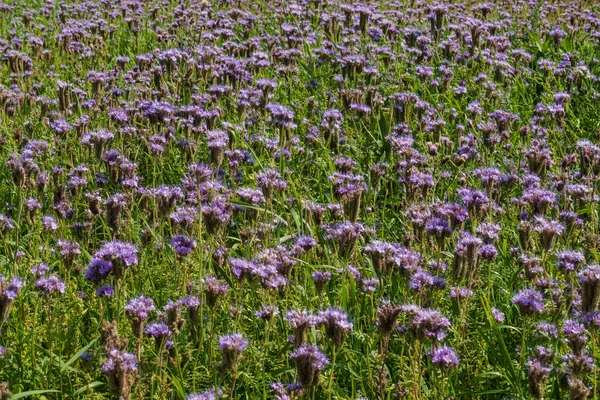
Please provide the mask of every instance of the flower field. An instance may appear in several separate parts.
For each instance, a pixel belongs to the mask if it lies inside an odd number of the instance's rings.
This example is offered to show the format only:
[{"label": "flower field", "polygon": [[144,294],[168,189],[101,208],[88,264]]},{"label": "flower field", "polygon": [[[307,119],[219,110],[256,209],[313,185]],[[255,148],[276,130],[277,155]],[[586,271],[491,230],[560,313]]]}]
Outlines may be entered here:
[{"label": "flower field", "polygon": [[321,0],[264,1],[132,0],[0,0],[0,377],[0,399],[148,399],[183,400],[248,399],[599,399],[600,337],[600,4],[584,0],[514,1],[395,0],[384,2]]}]

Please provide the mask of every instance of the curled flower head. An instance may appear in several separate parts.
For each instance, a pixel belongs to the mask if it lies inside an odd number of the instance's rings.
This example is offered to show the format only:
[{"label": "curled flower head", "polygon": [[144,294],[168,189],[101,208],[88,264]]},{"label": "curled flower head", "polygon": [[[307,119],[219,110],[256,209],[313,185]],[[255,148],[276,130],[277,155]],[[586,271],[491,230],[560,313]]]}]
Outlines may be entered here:
[{"label": "curled flower head", "polygon": [[450,321],[439,312],[439,311],[426,308],[414,307],[407,308],[404,308],[409,314],[411,318],[410,330],[417,339],[421,340],[430,339],[435,342],[443,340],[447,335],[446,330],[451,326]]},{"label": "curled flower head", "polygon": [[129,398],[131,387],[136,372],[138,368],[135,356],[129,353],[120,351],[116,349],[113,349],[108,353],[108,357],[105,361],[102,368],[103,372],[108,376],[111,392],[116,398]]},{"label": "curled flower head", "polygon": [[133,266],[138,264],[137,249],[135,245],[115,240],[103,244],[93,257],[86,272],[86,279],[96,283],[100,282],[110,274],[113,274],[118,280],[122,277],[126,268]]},{"label": "curled flower head", "polygon": [[517,305],[521,314],[526,315],[531,315],[535,313],[540,313],[544,311],[544,304],[542,294],[535,289],[531,288],[529,289],[525,289],[517,293],[513,298],[513,303]]},{"label": "curled flower head", "polygon": [[304,310],[289,310],[286,315],[286,319],[294,331],[293,340],[296,347],[298,347],[302,344],[306,342],[307,338],[307,333],[308,329],[315,326],[318,322],[318,318],[314,315]]},{"label": "curled flower head", "polygon": [[590,265],[578,274],[578,280],[581,286],[581,309],[583,313],[589,313],[597,311],[600,304],[600,265]]},{"label": "curled flower head", "polygon": [[233,334],[222,336],[220,337],[219,346],[223,355],[223,361],[220,367],[223,370],[232,369],[236,369],[241,357],[242,351],[248,346],[249,342],[241,334],[233,333]]},{"label": "curled flower head", "polygon": [[458,366],[459,362],[459,359],[453,349],[445,345],[435,347],[430,353],[431,359],[431,363],[443,369],[447,369],[449,368]]},{"label": "curled flower head", "polygon": [[151,298],[140,296],[141,297],[134,298],[129,301],[125,308],[125,311],[128,316],[133,319],[146,320],[151,312],[152,312],[156,309],[154,303],[154,302]]},{"label": "curled flower head", "polygon": [[215,389],[214,387],[211,389],[209,389],[200,393],[195,393],[191,394],[186,397],[186,400],[215,400],[219,399],[222,395],[223,393],[222,389]]},{"label": "curled flower head", "polygon": [[575,251],[565,250],[558,253],[557,256],[558,260],[557,267],[568,272],[572,272],[576,270],[585,260],[584,254],[579,251]]},{"label": "curled flower head", "polygon": [[377,314],[377,318],[375,324],[380,331],[384,334],[387,335],[391,334],[397,325],[398,321],[397,320],[398,316],[401,311],[401,307],[395,306],[389,301],[383,301],[381,305],[378,307]]},{"label": "curled flower head", "polygon": [[184,257],[190,254],[196,246],[196,240],[191,239],[184,235],[177,235],[172,238],[169,242],[173,247],[175,251],[178,256]]},{"label": "curled flower head", "polygon": [[47,278],[43,277],[36,280],[35,283],[36,288],[40,290],[43,294],[50,295],[54,293],[64,294],[66,288],[65,284],[58,276],[54,275]]},{"label": "curled flower head", "polygon": [[289,357],[296,362],[296,371],[298,375],[299,382],[304,386],[309,387],[318,384],[319,380],[319,373],[325,366],[329,364],[329,360],[327,358],[320,350],[317,346],[304,344],[295,350]]},{"label": "curled flower head", "polygon": [[325,328],[325,332],[328,338],[332,340],[334,345],[339,347],[343,342],[346,334],[352,332],[353,324],[348,321],[348,317],[341,309],[335,308],[332,308],[319,312],[317,319],[317,326],[322,326]]},{"label": "curled flower head", "polygon": [[153,299],[142,296],[139,297],[134,298],[129,301],[125,307],[125,312],[127,316],[131,319],[132,325],[132,329],[136,337],[140,338],[142,334],[145,321],[148,319],[150,313],[156,310]]}]

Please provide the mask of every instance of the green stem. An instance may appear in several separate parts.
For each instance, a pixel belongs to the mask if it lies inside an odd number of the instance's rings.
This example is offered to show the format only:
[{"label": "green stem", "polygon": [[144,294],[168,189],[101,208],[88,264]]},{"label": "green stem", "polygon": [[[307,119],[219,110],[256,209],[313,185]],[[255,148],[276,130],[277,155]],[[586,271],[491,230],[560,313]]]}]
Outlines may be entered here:
[{"label": "green stem", "polygon": [[596,347],[596,339],[595,330],[592,330],[592,358],[594,361],[593,366],[594,364],[593,371],[593,386],[592,384],[593,390],[593,394],[592,398],[596,399],[597,397],[597,368]]},{"label": "green stem", "polygon": [[329,378],[328,389],[328,395],[330,400],[332,399],[332,387],[334,378],[335,364],[337,352],[337,348],[334,344],[332,347],[332,354],[331,373]]},{"label": "green stem", "polygon": [[237,362],[232,371],[232,384],[229,398],[232,399],[234,398],[235,388],[238,372],[238,369]]}]

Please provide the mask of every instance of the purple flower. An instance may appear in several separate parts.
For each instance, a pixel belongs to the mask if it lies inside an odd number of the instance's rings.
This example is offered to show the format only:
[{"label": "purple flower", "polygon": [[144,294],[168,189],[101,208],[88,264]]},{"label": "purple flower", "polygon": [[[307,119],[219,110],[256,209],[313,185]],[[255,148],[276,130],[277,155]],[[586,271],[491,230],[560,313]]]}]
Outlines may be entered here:
[{"label": "purple flower", "polygon": [[188,395],[185,400],[216,400],[218,399],[222,396],[223,392],[221,388],[217,389],[213,388],[200,393],[196,393]]},{"label": "purple flower", "polygon": [[489,261],[494,261],[496,258],[498,253],[496,247],[492,244],[484,244],[479,250],[479,256],[482,260]]},{"label": "purple flower", "polygon": [[479,236],[483,239],[484,243],[488,244],[492,244],[499,239],[499,234],[501,229],[500,225],[491,223],[484,222],[478,226],[476,231]]},{"label": "purple flower", "polygon": [[323,326],[327,337],[332,340],[334,346],[338,347],[342,345],[346,334],[352,332],[353,324],[348,321],[348,317],[341,309],[335,308],[330,308],[318,313],[316,326]]},{"label": "purple flower", "polygon": [[350,110],[354,111],[360,115],[364,116],[365,115],[369,114],[372,110],[373,109],[369,106],[364,104],[357,103],[353,103],[349,105]]},{"label": "purple flower", "polygon": [[313,237],[307,236],[301,236],[296,239],[294,246],[291,253],[298,254],[302,254],[309,251],[317,246],[317,241]]},{"label": "purple flower", "polygon": [[295,115],[293,111],[287,108],[280,104],[276,103],[270,103],[265,106],[267,110],[270,114],[273,125],[277,127],[283,127],[293,129],[297,126],[293,122],[293,120]]},{"label": "purple flower", "polygon": [[174,207],[176,202],[183,197],[183,192],[181,188],[177,187],[162,185],[154,190],[154,196],[157,202],[158,209],[160,215],[168,215]]},{"label": "purple flower", "polygon": [[196,246],[196,240],[191,239],[184,235],[177,235],[172,238],[169,242],[173,247],[175,251],[178,256],[184,257],[191,253]]},{"label": "purple flower", "polygon": [[418,268],[421,258],[419,253],[408,248],[397,245],[395,245],[392,251],[391,259],[392,265],[400,269],[405,274],[409,275],[415,272]]},{"label": "purple flower", "polygon": [[140,296],[141,297],[134,298],[129,301],[125,307],[125,312],[132,322],[132,327],[135,337],[141,338],[145,322],[148,318],[150,313],[156,310],[154,302],[151,298]]},{"label": "purple flower", "polygon": [[108,375],[111,392],[116,398],[129,398],[131,388],[137,368],[136,357],[132,354],[120,351],[116,349],[111,349],[104,363],[102,369],[104,374]]},{"label": "purple flower", "polygon": [[45,278],[40,278],[35,281],[35,285],[43,294],[50,295],[54,293],[64,294],[66,287],[65,283],[61,280],[55,275]]},{"label": "purple flower", "polygon": [[365,233],[366,228],[359,222],[342,221],[344,222],[322,226],[326,233],[324,237],[327,240],[332,240],[337,245],[339,253],[343,256],[347,256],[352,250],[356,241],[361,235]]},{"label": "purple flower", "polygon": [[171,337],[172,333],[167,324],[163,322],[155,322],[150,323],[145,329],[145,334],[155,339],[155,347],[157,352],[160,352],[165,340]]},{"label": "purple flower", "polygon": [[179,300],[179,304],[186,308],[192,309],[200,307],[201,303],[199,299],[197,297],[193,296],[187,296]]},{"label": "purple flower", "polygon": [[261,190],[250,188],[241,188],[236,191],[236,193],[240,198],[243,201],[251,205],[259,207],[265,204],[266,200]]},{"label": "purple flower", "polygon": [[219,347],[223,354],[223,361],[219,368],[224,370],[229,369],[236,369],[240,359],[243,350],[248,346],[249,342],[242,335],[235,333],[229,335],[221,336],[219,342]]},{"label": "purple flower", "polygon": [[224,282],[222,282],[213,277],[208,277],[203,280],[204,286],[204,292],[206,296],[206,302],[210,307],[214,307],[218,303],[219,299],[227,293],[230,287]]},{"label": "purple flower", "polygon": [[544,385],[547,379],[550,372],[551,372],[551,368],[543,364],[543,362],[536,358],[529,360],[527,364],[527,371],[529,387],[529,391],[533,399],[542,399],[544,396]]},{"label": "purple flower", "polygon": [[360,277],[362,278],[357,281],[360,290],[365,293],[373,293],[376,291],[377,287],[379,284],[379,279],[375,277],[371,278]]},{"label": "purple flower", "polygon": [[145,334],[152,337],[157,338],[163,338],[168,336],[172,333],[171,332],[166,324],[161,322],[151,322],[145,329]]},{"label": "purple flower", "polygon": [[101,286],[96,292],[96,295],[100,297],[111,297],[114,295],[114,291],[115,292],[113,287],[108,285],[103,285],[105,286]]},{"label": "purple flower", "polygon": [[140,320],[146,320],[151,312],[155,311],[156,308],[152,299],[143,296],[139,296],[141,297],[134,298],[129,301],[125,307],[125,311],[128,316],[133,319]]},{"label": "purple flower", "polygon": [[194,207],[183,206],[178,208],[170,214],[170,218],[173,223],[180,226],[185,229],[191,228],[193,224],[198,218],[198,210]]},{"label": "purple flower", "polygon": [[473,290],[467,288],[461,287],[453,287],[451,288],[450,289],[450,298],[456,299],[460,301],[461,301],[470,297],[474,294]]},{"label": "purple flower", "polygon": [[455,247],[454,256],[453,274],[456,281],[459,282],[465,279],[469,281],[473,279],[478,266],[477,264],[479,255],[479,250],[483,242],[483,241],[467,232],[462,232],[460,237]]},{"label": "purple flower", "polygon": [[420,340],[428,338],[436,342],[443,340],[446,336],[446,330],[451,326],[450,321],[437,310],[416,308],[413,312],[410,312],[411,316],[411,323],[410,328],[414,335]]},{"label": "purple flower", "polygon": [[118,370],[123,371],[137,371],[137,364],[135,358],[132,354],[123,352],[114,349],[109,352],[108,359],[104,362],[102,370],[106,374],[110,374]]},{"label": "purple flower", "polygon": [[9,282],[6,277],[0,274],[0,322],[4,321],[8,316],[10,309],[10,307],[17,296],[20,292],[23,286],[23,280],[19,277],[13,277]]},{"label": "purple flower", "polygon": [[588,331],[585,329],[584,325],[574,320],[568,320],[564,322],[563,331],[566,340],[573,353],[577,354],[581,354],[587,343],[587,337]]},{"label": "purple flower", "polygon": [[581,311],[585,314],[597,311],[598,307],[600,304],[600,265],[590,265],[578,274],[578,280],[581,286]]},{"label": "purple flower", "polygon": [[459,359],[453,349],[445,345],[441,346],[436,346],[430,353],[431,359],[431,363],[443,369],[447,369],[449,368],[458,366],[459,362]]},{"label": "purple flower", "polygon": [[112,269],[113,265],[110,261],[107,261],[99,259],[92,259],[86,272],[85,278],[93,282],[98,283],[110,273]]},{"label": "purple flower", "polygon": [[256,317],[265,321],[272,320],[274,316],[278,315],[279,313],[277,306],[268,305],[263,307],[255,313]]},{"label": "purple flower", "polygon": [[99,159],[105,146],[110,140],[114,138],[114,134],[106,129],[102,129],[93,132],[89,132],[83,135],[81,140],[81,144],[85,146],[93,147],[97,153]]},{"label": "purple flower", "polygon": [[265,197],[268,201],[272,196],[275,191],[284,191],[287,187],[287,182],[281,178],[279,171],[270,168],[256,175],[257,184],[262,191]]},{"label": "purple flower", "polygon": [[4,234],[13,230],[14,228],[14,223],[12,219],[6,216],[0,214],[0,233]]},{"label": "purple flower", "polygon": [[291,400],[293,396],[297,395],[298,397],[302,395],[301,383],[296,383],[290,384],[286,386],[280,382],[275,382],[270,385],[271,389],[275,392],[274,400]]},{"label": "purple flower", "polygon": [[431,235],[438,240],[438,243],[446,237],[452,233],[452,230],[447,220],[447,219],[436,217],[434,217],[427,222],[426,227],[426,231]]},{"label": "purple flower", "polygon": [[37,212],[37,211],[41,209],[41,205],[36,199],[32,198],[28,198],[25,202],[25,206],[28,211],[31,218],[33,218]]},{"label": "purple flower", "polygon": [[485,167],[481,168],[477,168],[474,172],[481,180],[483,186],[487,188],[491,188],[497,184],[500,180],[502,173],[498,168],[490,167]]},{"label": "purple flower", "polygon": [[34,275],[39,278],[40,277],[44,276],[50,269],[50,267],[45,263],[41,263],[36,265],[30,269],[30,273]]},{"label": "purple flower", "polygon": [[115,108],[108,110],[107,114],[112,120],[121,125],[125,125],[129,120],[129,118],[126,111],[122,109]]},{"label": "purple flower", "polygon": [[42,223],[44,230],[51,232],[55,232],[58,228],[58,226],[57,222],[55,218],[51,216],[44,216],[42,219]]},{"label": "purple flower", "polygon": [[228,260],[233,276],[238,280],[248,279],[248,280],[252,279],[257,276],[258,272],[258,266],[252,261],[240,258],[236,258],[230,257]]},{"label": "purple flower", "polygon": [[0,274],[0,298],[10,300],[14,300],[20,292],[24,282],[22,278],[18,277],[14,277],[8,282],[6,277]]},{"label": "purple flower", "polygon": [[122,278],[125,268],[138,264],[137,249],[133,244],[121,242],[116,240],[104,243],[98,251],[94,255],[90,263],[86,272],[86,279],[91,281],[97,283],[112,273],[118,278]]},{"label": "purple flower", "polygon": [[397,249],[391,244],[385,241],[373,240],[366,245],[363,250],[366,254],[370,255],[373,266],[378,276],[380,276],[385,273],[387,276],[391,273],[393,265],[392,258]]},{"label": "purple flower", "polygon": [[202,205],[202,212],[203,218],[206,228],[210,233],[214,233],[223,228],[230,218],[232,213],[232,207],[223,197],[219,197],[210,203]]},{"label": "purple flower", "polygon": [[544,311],[544,303],[542,295],[536,289],[530,288],[529,289],[525,289],[517,293],[512,299],[513,303],[517,305],[521,314],[526,315],[531,315],[535,313],[540,313]]},{"label": "purple flower", "polygon": [[409,287],[414,290],[418,292],[422,292],[429,288],[433,286],[434,282],[434,278],[428,271],[419,268],[410,276],[409,283]]},{"label": "purple flower", "polygon": [[526,190],[521,198],[525,202],[531,205],[533,214],[537,215],[541,215],[545,214],[547,209],[555,204],[556,200],[556,196],[553,192],[546,190],[534,187]]},{"label": "purple flower", "polygon": [[304,344],[296,349],[290,356],[290,359],[295,360],[296,364],[296,370],[299,382],[304,386],[307,387],[318,384],[319,380],[319,372],[327,365],[329,365],[329,361],[325,355],[321,352],[317,346]]},{"label": "purple flower", "polygon": [[558,253],[557,256],[558,259],[557,268],[562,269],[568,272],[572,272],[576,270],[584,261],[585,263],[585,258],[582,252],[578,251],[565,250]]},{"label": "purple flower", "polygon": [[539,234],[542,248],[546,251],[549,251],[554,245],[557,237],[564,231],[564,227],[562,223],[557,221],[548,220],[542,217],[538,216],[535,219],[534,231]]},{"label": "purple flower", "polygon": [[490,199],[481,191],[474,189],[464,188],[458,190],[458,194],[465,205],[470,212],[477,212],[481,211],[483,207],[487,205]]},{"label": "purple flower", "polygon": [[330,273],[326,271],[316,271],[311,275],[311,279],[312,279],[315,285],[315,287],[318,293],[322,293],[321,292],[327,283],[331,278],[331,273]]},{"label": "purple flower", "polygon": [[497,323],[503,323],[505,319],[505,314],[501,311],[495,308],[492,308],[492,314]]},{"label": "purple flower", "polygon": [[565,372],[570,375],[579,376],[587,374],[593,371],[595,367],[595,364],[591,356],[588,354],[569,353],[563,356],[563,360],[565,367]]},{"label": "purple flower", "polygon": [[302,310],[291,310],[286,313],[286,319],[294,331],[293,342],[297,348],[298,347],[307,341],[307,333],[308,329],[315,326],[319,322],[317,317],[310,313],[306,311]]},{"label": "purple flower", "polygon": [[50,128],[56,133],[60,136],[62,136],[73,129],[73,128],[66,120],[62,119],[58,119],[49,124]]},{"label": "purple flower", "polygon": [[222,149],[227,147],[229,140],[229,136],[225,131],[219,130],[212,130],[207,133],[207,141],[209,149]]},{"label": "purple flower", "polygon": [[76,243],[62,240],[59,239],[57,242],[57,247],[60,251],[60,254],[66,267],[69,268],[72,266],[74,260],[77,256],[81,254],[80,246]]},{"label": "purple flower", "polygon": [[557,328],[554,324],[544,321],[538,324],[536,328],[536,333],[541,335],[548,336],[546,337],[557,339],[558,337],[558,332]]}]

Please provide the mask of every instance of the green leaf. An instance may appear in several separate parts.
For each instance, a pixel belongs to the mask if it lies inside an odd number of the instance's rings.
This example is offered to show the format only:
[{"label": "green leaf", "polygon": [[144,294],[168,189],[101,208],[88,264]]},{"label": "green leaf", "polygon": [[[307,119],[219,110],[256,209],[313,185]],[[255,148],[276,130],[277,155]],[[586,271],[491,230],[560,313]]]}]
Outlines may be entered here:
[{"label": "green leaf", "polygon": [[95,381],[82,387],[73,392],[72,397],[78,396],[79,395],[91,389],[96,387],[105,385],[105,383],[100,381]]},{"label": "green leaf", "polygon": [[65,363],[61,366],[61,372],[62,372],[72,364],[78,359],[79,359],[81,355],[91,347],[99,338],[100,337],[97,337],[94,339],[75,354]]},{"label": "green leaf", "polygon": [[183,385],[181,381],[178,377],[174,376],[171,376],[172,382],[173,385],[181,398],[184,398],[186,393]]},{"label": "green leaf", "polygon": [[521,387],[519,383],[519,375],[513,365],[511,355],[504,341],[504,338],[502,334],[502,329],[519,329],[506,325],[498,326],[493,317],[490,304],[484,296],[481,297],[481,302],[489,323],[493,330],[497,343],[495,343],[486,335],[482,335],[483,339],[487,342],[488,346],[496,349],[500,346],[501,363],[500,367],[506,372],[506,378],[509,384],[517,393],[521,394]]},{"label": "green leaf", "polygon": [[10,400],[15,400],[28,397],[30,396],[39,395],[47,393],[59,393],[59,391],[58,390],[50,389],[44,389],[40,390],[34,390],[30,391],[22,392],[15,394],[14,393]]},{"label": "green leaf", "polygon": [[[57,354],[52,354],[53,358],[49,361],[60,367],[60,371],[63,372],[68,369],[68,372],[73,372],[74,370],[73,368],[65,364],[66,363],[62,360],[60,358]],[[36,345],[36,347],[50,357],[50,350],[46,349],[40,345]]]},{"label": "green leaf", "polygon": [[502,389],[494,389],[490,390],[482,391],[476,393],[468,392],[463,392],[457,394],[460,396],[478,396],[495,394],[508,393],[508,390]]},{"label": "green leaf", "polygon": [[284,367],[286,368],[282,368],[267,372],[267,375],[270,377],[276,377],[282,374],[293,372],[296,369],[289,367]]}]

